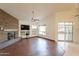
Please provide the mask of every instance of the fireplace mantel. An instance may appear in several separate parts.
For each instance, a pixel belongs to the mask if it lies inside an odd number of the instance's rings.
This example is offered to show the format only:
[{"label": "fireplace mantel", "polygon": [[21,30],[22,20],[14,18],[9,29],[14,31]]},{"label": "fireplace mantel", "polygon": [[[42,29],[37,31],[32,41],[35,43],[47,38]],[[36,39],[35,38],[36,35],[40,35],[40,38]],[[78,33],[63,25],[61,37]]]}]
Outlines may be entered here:
[{"label": "fireplace mantel", "polygon": [[4,29],[4,31],[18,31],[18,29]]}]

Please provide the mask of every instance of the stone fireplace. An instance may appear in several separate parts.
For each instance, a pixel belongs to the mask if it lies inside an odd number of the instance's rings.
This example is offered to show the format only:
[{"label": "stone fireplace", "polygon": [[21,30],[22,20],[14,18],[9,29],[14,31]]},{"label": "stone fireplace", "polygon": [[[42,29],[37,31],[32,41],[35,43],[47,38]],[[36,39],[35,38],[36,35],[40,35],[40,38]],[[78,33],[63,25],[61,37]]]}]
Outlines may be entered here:
[{"label": "stone fireplace", "polygon": [[15,29],[5,29],[4,31],[6,35],[7,40],[16,39],[18,36],[18,32],[17,31],[19,30]]},{"label": "stone fireplace", "polygon": [[18,33],[16,32],[19,30],[15,29],[4,29],[6,30],[2,31],[3,35],[3,38],[4,40],[0,42],[0,49],[6,48],[7,47],[21,40],[22,39],[18,37]]},{"label": "stone fireplace", "polygon": [[2,42],[14,39],[18,38],[18,30],[16,29],[5,29],[4,31],[0,31],[0,42]]},{"label": "stone fireplace", "polygon": [[0,9],[0,42],[5,42],[3,41],[9,40],[10,42],[10,39],[14,39],[15,38],[16,40],[15,36],[18,37],[19,33],[18,35],[19,31],[18,32],[19,28],[19,25],[18,27],[19,23],[18,19],[4,11],[5,10]]}]

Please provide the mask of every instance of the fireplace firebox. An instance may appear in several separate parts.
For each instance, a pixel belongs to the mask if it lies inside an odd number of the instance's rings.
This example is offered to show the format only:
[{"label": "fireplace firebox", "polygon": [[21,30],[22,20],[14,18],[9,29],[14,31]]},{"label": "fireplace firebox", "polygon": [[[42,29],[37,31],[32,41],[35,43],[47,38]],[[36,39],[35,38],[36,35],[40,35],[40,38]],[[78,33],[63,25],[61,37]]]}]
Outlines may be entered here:
[{"label": "fireplace firebox", "polygon": [[7,33],[8,37],[7,36],[8,40],[15,39],[15,32],[9,32]]}]

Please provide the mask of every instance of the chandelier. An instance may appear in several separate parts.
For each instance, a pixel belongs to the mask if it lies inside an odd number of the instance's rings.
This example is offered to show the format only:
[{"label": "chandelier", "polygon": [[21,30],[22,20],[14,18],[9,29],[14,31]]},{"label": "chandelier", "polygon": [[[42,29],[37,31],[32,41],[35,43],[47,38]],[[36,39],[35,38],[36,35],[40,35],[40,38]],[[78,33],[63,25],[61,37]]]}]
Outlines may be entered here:
[{"label": "chandelier", "polygon": [[35,13],[33,9],[32,14],[32,22],[39,22],[39,19],[37,18],[35,18]]}]

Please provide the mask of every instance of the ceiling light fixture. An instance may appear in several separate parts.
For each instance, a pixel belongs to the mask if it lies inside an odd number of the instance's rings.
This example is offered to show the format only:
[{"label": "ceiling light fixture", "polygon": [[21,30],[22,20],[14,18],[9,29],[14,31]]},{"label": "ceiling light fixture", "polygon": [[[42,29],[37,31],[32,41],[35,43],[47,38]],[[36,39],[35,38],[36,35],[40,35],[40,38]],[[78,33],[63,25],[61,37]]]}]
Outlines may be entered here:
[{"label": "ceiling light fixture", "polygon": [[39,19],[37,18],[35,18],[35,13],[33,9],[32,14],[32,22],[39,22]]}]

